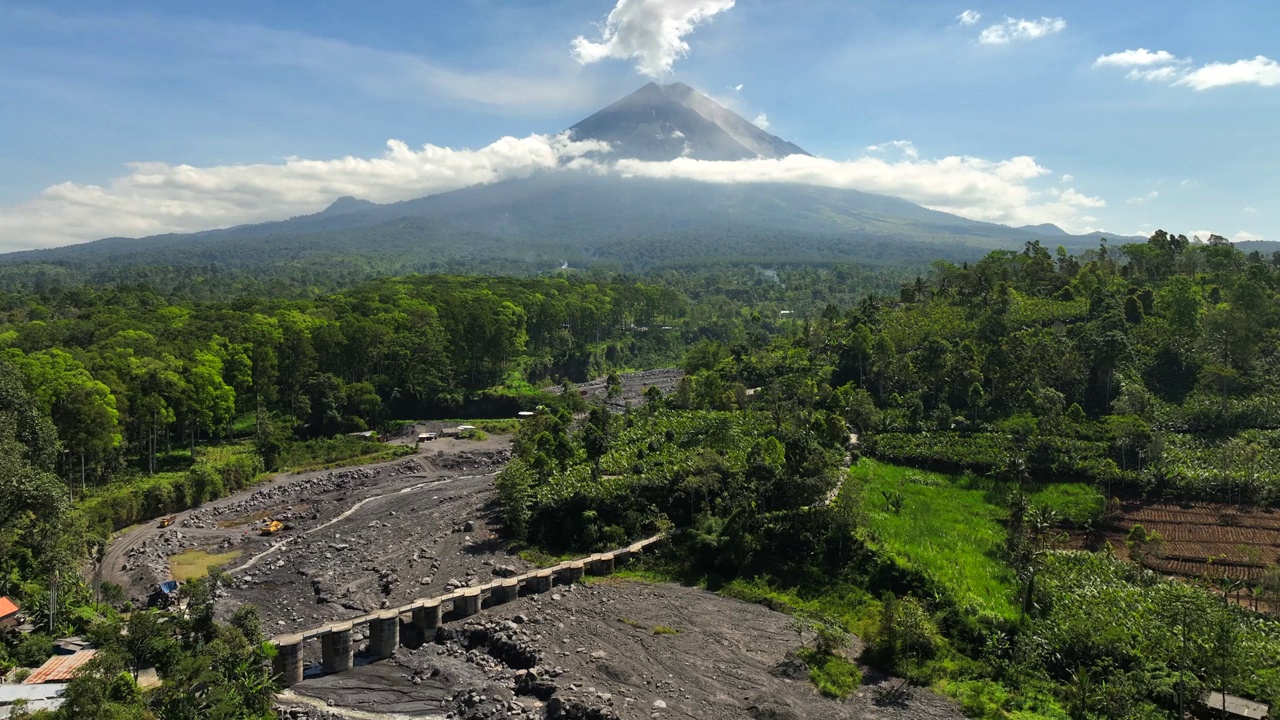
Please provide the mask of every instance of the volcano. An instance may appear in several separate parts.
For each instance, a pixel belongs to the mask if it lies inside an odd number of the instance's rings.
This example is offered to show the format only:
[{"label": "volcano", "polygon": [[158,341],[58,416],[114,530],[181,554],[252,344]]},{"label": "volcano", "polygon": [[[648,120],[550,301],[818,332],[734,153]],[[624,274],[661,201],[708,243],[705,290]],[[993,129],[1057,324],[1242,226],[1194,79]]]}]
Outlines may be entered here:
[{"label": "volcano", "polygon": [[[924,267],[934,259],[969,260],[995,249],[1022,249],[1027,242],[1045,242],[1077,249],[1096,246],[1099,234],[1072,236],[1053,226],[1014,227],[971,220],[923,207],[900,198],[832,187],[772,182],[711,183],[682,179],[633,177],[604,171],[612,162],[631,159],[655,163],[684,159],[707,161],[747,161],[809,154],[799,146],[769,133],[687,85],[650,83],[568,128],[571,139],[607,142],[609,150],[594,153],[595,170],[563,168],[384,205],[344,195],[323,211],[280,221],[186,234],[107,239],[64,247],[0,255],[0,265],[53,265],[106,281],[138,275],[140,266],[227,268],[262,277],[312,272],[315,267],[338,268],[344,273],[383,275],[407,272],[473,271],[521,273],[597,264],[626,271],[706,263],[906,263]],[[46,267],[29,270],[61,274]]]},{"label": "volcano", "polygon": [[664,85],[651,83],[569,128],[574,140],[596,140],[610,143],[613,149],[611,156],[659,162],[684,157],[701,160],[730,161],[753,159],[771,159],[807,153],[797,145],[770,134],[685,84],[679,83]]}]

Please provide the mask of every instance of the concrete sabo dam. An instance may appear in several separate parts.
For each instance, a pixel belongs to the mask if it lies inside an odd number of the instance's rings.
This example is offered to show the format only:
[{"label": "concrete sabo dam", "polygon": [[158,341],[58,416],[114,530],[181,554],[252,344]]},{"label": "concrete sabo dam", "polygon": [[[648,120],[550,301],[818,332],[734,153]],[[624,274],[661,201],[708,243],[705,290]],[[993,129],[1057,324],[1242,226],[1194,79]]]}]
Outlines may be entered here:
[{"label": "concrete sabo dam", "polygon": [[548,593],[555,584],[571,584],[581,579],[584,574],[607,575],[613,572],[616,564],[624,562],[663,538],[659,534],[615,551],[597,554],[474,587],[465,587],[444,595],[418,599],[406,605],[316,627],[298,633],[275,636],[271,641],[278,651],[274,661],[274,671],[284,688],[302,681],[304,674],[304,651],[307,641],[318,639],[321,647],[322,669],[325,674],[345,672],[354,666],[354,628],[368,624],[368,653],[374,659],[389,659],[399,646],[402,617],[407,616],[408,620],[427,637],[444,622],[473,616],[483,608],[503,604],[515,599],[522,594]]}]

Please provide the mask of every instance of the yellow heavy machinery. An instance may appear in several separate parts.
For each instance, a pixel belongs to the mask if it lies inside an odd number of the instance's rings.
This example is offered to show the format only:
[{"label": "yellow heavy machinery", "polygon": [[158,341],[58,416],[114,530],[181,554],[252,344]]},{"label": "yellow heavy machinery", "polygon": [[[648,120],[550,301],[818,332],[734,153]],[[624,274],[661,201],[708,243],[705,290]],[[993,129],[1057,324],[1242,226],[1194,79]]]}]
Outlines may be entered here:
[{"label": "yellow heavy machinery", "polygon": [[159,528],[166,528],[172,525],[176,520],[176,516],[169,516],[162,519],[159,524]]},{"label": "yellow heavy machinery", "polygon": [[284,523],[277,520],[273,520],[264,524],[261,530],[261,535],[267,536],[275,534],[284,529]]}]

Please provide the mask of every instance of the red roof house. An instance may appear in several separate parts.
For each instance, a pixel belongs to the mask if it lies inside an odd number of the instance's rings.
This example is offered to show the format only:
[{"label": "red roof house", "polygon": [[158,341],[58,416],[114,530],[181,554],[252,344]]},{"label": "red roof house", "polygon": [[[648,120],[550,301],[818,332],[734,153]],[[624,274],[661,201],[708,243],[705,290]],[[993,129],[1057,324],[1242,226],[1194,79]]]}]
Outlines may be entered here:
[{"label": "red roof house", "polygon": [[95,656],[97,650],[87,649],[68,655],[55,655],[48,660],[38,669],[33,672],[23,683],[31,685],[49,683],[68,682],[73,678],[77,669]]},{"label": "red roof house", "polygon": [[9,628],[16,627],[18,623],[18,614],[20,610],[19,606],[7,596],[0,596],[0,627]]}]

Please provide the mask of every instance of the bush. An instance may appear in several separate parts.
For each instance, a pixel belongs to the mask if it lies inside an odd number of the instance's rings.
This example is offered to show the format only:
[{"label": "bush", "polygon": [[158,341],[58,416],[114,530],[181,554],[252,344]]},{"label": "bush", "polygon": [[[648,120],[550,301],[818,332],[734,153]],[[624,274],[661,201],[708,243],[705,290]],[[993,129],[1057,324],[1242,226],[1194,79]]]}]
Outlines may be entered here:
[{"label": "bush", "polygon": [[240,490],[252,484],[265,470],[263,461],[257,454],[252,455],[240,455],[216,466],[215,470],[221,477],[223,485],[227,490],[232,492]]},{"label": "bush", "polygon": [[861,685],[863,678],[861,671],[856,665],[841,655],[821,652],[815,649],[805,648],[796,654],[810,666],[809,677],[821,694],[834,699],[842,699],[849,696]]},{"label": "bush", "polygon": [[53,640],[47,635],[33,633],[25,636],[17,643],[11,652],[11,658],[18,665],[24,667],[38,667],[54,654]]},{"label": "bush", "polygon": [[866,454],[888,462],[947,472],[999,473],[1008,469],[1012,458],[1020,458],[1028,475],[1037,480],[1086,481],[1096,483],[1128,483],[1137,486],[1140,475],[1134,471],[1121,471],[1112,456],[1112,443],[1051,435],[1037,435],[1019,439],[1015,434],[936,432],[932,433],[883,433],[868,437],[863,443]]},{"label": "bush", "polygon": [[212,470],[207,464],[201,463],[195,465],[188,471],[186,482],[188,489],[188,498],[192,506],[197,506],[209,500],[221,497],[224,493],[224,488],[221,477]]}]

